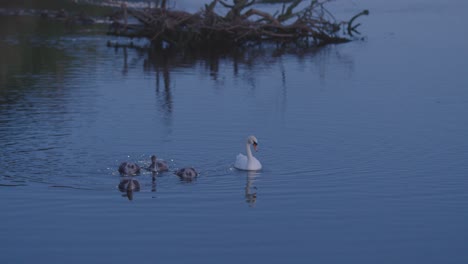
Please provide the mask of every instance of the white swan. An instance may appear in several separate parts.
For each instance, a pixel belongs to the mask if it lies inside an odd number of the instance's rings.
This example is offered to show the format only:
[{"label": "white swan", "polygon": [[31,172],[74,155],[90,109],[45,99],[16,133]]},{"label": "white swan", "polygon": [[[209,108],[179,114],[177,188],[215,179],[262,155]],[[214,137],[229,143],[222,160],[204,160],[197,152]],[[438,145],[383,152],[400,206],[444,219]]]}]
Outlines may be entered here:
[{"label": "white swan", "polygon": [[252,171],[261,170],[262,166],[260,162],[253,156],[251,150],[250,145],[254,145],[253,146],[256,152],[257,150],[258,141],[255,136],[252,135],[247,138],[246,150],[247,156],[240,154],[237,155],[234,167],[241,170],[247,170]]}]

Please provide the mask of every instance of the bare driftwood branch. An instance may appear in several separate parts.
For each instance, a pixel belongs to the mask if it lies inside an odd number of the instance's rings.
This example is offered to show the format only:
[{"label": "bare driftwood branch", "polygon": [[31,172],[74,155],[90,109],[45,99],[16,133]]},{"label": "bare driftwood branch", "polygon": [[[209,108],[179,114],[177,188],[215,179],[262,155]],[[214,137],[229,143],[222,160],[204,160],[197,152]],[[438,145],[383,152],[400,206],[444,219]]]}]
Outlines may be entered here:
[{"label": "bare driftwood branch", "polygon": [[256,15],[261,17],[266,20],[275,25],[279,25],[281,23],[271,15],[269,14],[268,13],[253,9],[251,9],[244,13],[241,18],[244,20],[247,19],[253,15]]},{"label": "bare driftwood branch", "polygon": [[283,6],[282,13],[277,17],[278,21],[282,22],[287,20],[291,18],[297,14],[293,13],[293,9],[300,3],[303,1],[301,0],[295,0],[285,11],[286,4],[283,4]]},{"label": "bare driftwood branch", "polygon": [[[184,47],[204,47],[208,45],[243,45],[249,43],[261,43],[266,41],[284,43],[302,43],[309,40],[318,45],[346,42],[355,34],[360,34],[357,30],[360,24],[354,24],[355,19],[363,15],[368,15],[367,9],[352,17],[350,21],[337,21],[323,5],[332,0],[311,0],[309,5],[298,11],[293,10],[299,6],[301,0],[295,0],[288,4],[284,4],[280,14],[271,14],[252,8],[246,10],[254,4],[256,0],[234,0],[230,3],[225,0],[214,0],[210,3],[204,5],[204,9],[196,13],[190,13],[182,11],[171,10],[166,7],[166,1],[162,1],[156,8],[146,9],[135,9],[124,7],[124,12],[138,20],[140,25],[127,25],[126,21],[123,26],[116,25],[108,34],[132,37],[146,37],[159,47],[165,43],[171,46]],[[219,3],[221,7],[228,9],[224,17],[215,12],[215,8]],[[341,28],[343,33],[339,34]]]}]

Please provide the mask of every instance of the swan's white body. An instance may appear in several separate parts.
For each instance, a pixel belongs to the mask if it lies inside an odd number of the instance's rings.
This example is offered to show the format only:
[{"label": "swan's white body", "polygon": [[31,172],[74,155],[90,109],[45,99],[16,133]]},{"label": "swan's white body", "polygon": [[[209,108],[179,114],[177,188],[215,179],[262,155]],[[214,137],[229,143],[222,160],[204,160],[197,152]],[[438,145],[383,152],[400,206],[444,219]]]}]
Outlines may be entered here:
[{"label": "swan's white body", "polygon": [[262,166],[260,162],[252,155],[252,151],[251,150],[250,145],[253,145],[256,150],[257,142],[258,142],[255,136],[249,136],[247,140],[246,146],[246,150],[247,156],[242,154],[238,154],[235,162],[234,167],[241,170],[255,171],[263,169],[262,168]]}]

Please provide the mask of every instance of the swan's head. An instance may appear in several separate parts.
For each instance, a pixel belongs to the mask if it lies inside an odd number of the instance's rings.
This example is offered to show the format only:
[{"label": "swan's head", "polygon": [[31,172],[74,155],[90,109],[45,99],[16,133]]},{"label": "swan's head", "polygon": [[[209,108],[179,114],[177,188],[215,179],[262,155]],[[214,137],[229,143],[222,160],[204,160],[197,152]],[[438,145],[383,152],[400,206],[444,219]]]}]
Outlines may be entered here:
[{"label": "swan's head", "polygon": [[249,144],[253,145],[253,146],[255,150],[256,151],[257,151],[258,141],[256,137],[252,135],[248,137],[247,142]]}]

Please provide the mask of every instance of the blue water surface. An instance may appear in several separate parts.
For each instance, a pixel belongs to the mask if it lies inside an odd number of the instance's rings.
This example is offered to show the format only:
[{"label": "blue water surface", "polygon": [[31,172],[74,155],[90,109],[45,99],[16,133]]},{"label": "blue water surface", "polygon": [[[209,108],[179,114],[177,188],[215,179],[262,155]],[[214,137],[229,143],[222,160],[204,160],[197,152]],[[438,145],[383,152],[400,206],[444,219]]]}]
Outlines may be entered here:
[{"label": "blue water surface", "polygon": [[[463,1],[380,1],[331,2],[331,8],[339,18],[347,19],[363,9],[369,9],[372,15],[361,18],[363,39],[301,53],[256,48],[243,51],[163,54],[159,52],[106,47],[107,41],[129,41],[106,36],[99,27],[72,28],[31,17],[1,17],[0,56],[0,186],[1,228],[0,263],[255,263],[467,263],[468,259],[468,121],[468,37],[465,33],[467,4]],[[182,181],[170,172],[157,175],[144,171],[135,178],[142,186],[138,192],[128,193],[117,188],[123,178],[116,172],[121,161],[131,161],[145,167],[154,153],[168,162],[172,170],[193,165],[201,174],[192,182]],[[259,151],[254,153],[264,166],[260,172],[237,171],[233,166],[237,153],[245,153],[245,140],[251,133],[258,138]]]}]

